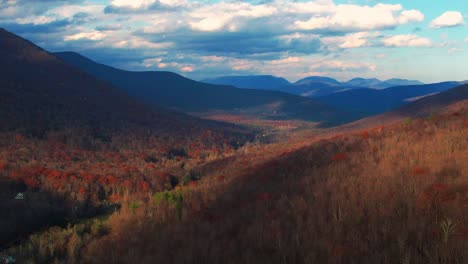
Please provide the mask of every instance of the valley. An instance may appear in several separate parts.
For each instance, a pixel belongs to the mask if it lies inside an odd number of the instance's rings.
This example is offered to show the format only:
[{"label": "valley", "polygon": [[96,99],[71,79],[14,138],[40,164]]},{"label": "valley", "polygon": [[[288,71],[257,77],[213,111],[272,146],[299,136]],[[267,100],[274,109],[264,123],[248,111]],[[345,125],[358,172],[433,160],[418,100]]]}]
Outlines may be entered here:
[{"label": "valley", "polygon": [[170,71],[129,71],[102,64],[75,52],[49,52],[29,41],[4,29],[0,29],[0,244],[0,260],[8,255],[18,263],[403,263],[466,263],[468,255],[468,83],[453,81],[425,84],[419,81],[394,78],[383,81],[373,78],[356,78],[341,82],[326,76],[311,76],[292,83],[283,78],[267,75],[231,76],[205,79],[199,82]]}]

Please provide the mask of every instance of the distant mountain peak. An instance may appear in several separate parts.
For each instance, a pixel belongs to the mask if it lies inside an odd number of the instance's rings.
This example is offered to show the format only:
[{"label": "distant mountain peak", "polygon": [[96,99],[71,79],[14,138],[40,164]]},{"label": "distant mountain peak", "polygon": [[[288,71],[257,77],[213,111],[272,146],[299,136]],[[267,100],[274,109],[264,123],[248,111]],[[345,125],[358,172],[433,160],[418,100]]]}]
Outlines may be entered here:
[{"label": "distant mountain peak", "polygon": [[341,85],[341,83],[335,79],[329,77],[321,76],[311,76],[302,79],[295,82],[294,85],[306,85],[312,83],[318,83],[325,84],[333,86]]},{"label": "distant mountain peak", "polygon": [[240,88],[256,89],[265,90],[275,90],[282,87],[290,85],[290,82],[283,78],[270,75],[234,75],[232,76],[223,76],[212,78],[202,80],[202,82],[213,84],[222,85],[229,85]]}]

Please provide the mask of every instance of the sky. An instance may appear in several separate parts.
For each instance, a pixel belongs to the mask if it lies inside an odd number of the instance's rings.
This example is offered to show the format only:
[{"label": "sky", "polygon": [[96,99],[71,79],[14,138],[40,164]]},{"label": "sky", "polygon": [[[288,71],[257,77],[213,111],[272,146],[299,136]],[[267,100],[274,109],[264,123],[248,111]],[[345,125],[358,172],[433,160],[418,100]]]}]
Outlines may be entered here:
[{"label": "sky", "polygon": [[202,0],[198,1],[178,0],[0,0],[0,26],[33,42],[51,52],[64,51],[78,52],[98,62],[127,70],[148,71],[171,71],[196,80],[227,75],[244,75],[265,74],[278,76],[293,81],[309,76],[328,76],[343,81],[356,77],[387,79],[392,78],[416,79],[427,83],[451,80],[459,81],[468,79],[468,0],[336,0],[295,1],[273,0],[235,1]]}]

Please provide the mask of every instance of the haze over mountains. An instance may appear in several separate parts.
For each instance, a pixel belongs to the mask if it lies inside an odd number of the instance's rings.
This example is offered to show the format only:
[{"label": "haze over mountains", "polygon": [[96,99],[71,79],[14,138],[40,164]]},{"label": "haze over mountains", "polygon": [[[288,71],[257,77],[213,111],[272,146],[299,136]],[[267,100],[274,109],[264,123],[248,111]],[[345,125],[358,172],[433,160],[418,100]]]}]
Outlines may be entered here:
[{"label": "haze over mountains", "polygon": [[369,116],[385,112],[394,109],[417,99],[420,97],[448,90],[461,84],[457,82],[443,82],[439,83],[422,85],[398,86],[392,87],[380,90],[370,89],[355,89],[332,94],[320,97],[316,99],[329,105],[350,111],[354,111],[360,113],[362,117]]},{"label": "haze over mountains", "polygon": [[369,79],[361,78],[355,78],[345,82],[340,82],[333,78],[318,76],[312,76],[301,79],[293,83],[290,83],[283,78],[267,75],[251,75],[247,76],[226,76],[202,80],[203,82],[215,84],[230,85],[240,88],[276,90],[309,97],[318,97],[346,90],[361,88],[386,89],[393,86],[416,85],[422,85],[423,83],[419,81],[394,78],[383,81],[373,78]]},{"label": "haze over mountains", "polygon": [[250,89],[273,90],[280,90],[284,87],[292,84],[284,78],[277,77],[270,75],[250,75],[246,76],[225,76],[216,78],[200,80],[203,82],[212,84],[225,85],[229,85],[234,86],[239,88]]},{"label": "haze over mountains", "polygon": [[[217,84],[208,84],[191,80],[171,72],[134,72],[121,70],[95,62],[77,53],[69,52],[62,52],[54,54],[67,62],[91,74],[97,78],[108,82],[128,93],[151,104],[169,107],[192,113],[204,113],[211,111],[235,112],[241,110],[243,114],[254,114],[269,119],[279,119],[296,118],[305,120],[322,122],[326,124],[340,124],[394,109],[420,97],[443,91],[457,86],[459,82],[448,82],[425,85],[417,81],[397,79],[392,79],[382,82],[375,79],[355,79],[342,83],[332,78],[315,76],[305,78],[289,85],[285,79],[267,75],[227,77],[205,80]],[[415,84],[410,86],[394,86],[383,89],[365,88],[350,85],[364,84],[376,87],[385,87],[404,83]],[[313,96],[315,100],[305,99]],[[238,90],[234,86],[244,88]]]},{"label": "haze over mountains", "polygon": [[237,111],[241,110],[245,113],[254,113],[260,117],[278,119],[295,118],[332,124],[342,123],[356,118],[353,113],[339,111],[316,100],[278,91],[243,89],[236,88],[232,86],[208,84],[192,80],[171,72],[139,72],[125,71],[95,62],[77,53],[71,52],[53,53],[70,64],[94,76],[99,79],[110,83],[133,96],[153,105],[159,105],[193,113],[200,113],[210,111]]}]

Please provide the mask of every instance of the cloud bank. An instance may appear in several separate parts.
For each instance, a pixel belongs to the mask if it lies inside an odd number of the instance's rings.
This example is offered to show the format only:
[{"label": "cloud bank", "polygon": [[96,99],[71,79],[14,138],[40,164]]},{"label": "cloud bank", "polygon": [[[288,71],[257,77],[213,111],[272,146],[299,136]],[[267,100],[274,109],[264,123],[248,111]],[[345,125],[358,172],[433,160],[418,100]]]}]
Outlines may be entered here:
[{"label": "cloud bank", "polygon": [[[238,74],[275,74],[294,79],[312,73],[325,75],[331,73],[343,78],[354,71],[364,76],[374,74],[380,68],[379,63],[387,57],[377,56],[386,52],[381,49],[394,50],[398,48],[433,48],[437,46],[430,37],[419,35],[425,20],[423,11],[413,8],[405,8],[403,4],[388,4],[365,1],[356,1],[352,4],[338,4],[331,0],[296,2],[282,0],[262,1],[200,1],[178,0],[74,0],[70,1],[60,0],[35,1],[30,0],[0,1],[0,26],[26,37],[52,51],[71,50],[81,52],[103,62],[128,69],[167,70],[178,72],[193,78],[203,78],[215,75]],[[454,27],[464,25],[463,17],[460,12],[448,11],[430,22],[429,27],[434,28]]]}]

